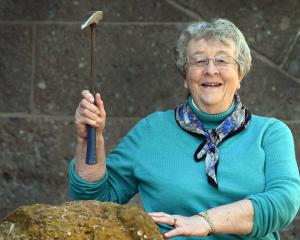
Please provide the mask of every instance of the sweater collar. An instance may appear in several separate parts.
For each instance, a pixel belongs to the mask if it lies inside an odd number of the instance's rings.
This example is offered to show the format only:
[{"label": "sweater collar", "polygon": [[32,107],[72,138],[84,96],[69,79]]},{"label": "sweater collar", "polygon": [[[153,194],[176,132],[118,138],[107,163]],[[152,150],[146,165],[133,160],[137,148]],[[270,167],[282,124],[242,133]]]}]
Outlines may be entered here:
[{"label": "sweater collar", "polygon": [[233,114],[231,113],[235,110],[236,104],[234,100],[233,102],[229,109],[222,113],[216,114],[209,114],[202,111],[197,107],[192,97],[193,96],[189,96],[188,99],[189,104],[192,110],[202,122],[206,125],[205,123],[212,124],[217,124],[222,122],[226,118],[230,115]]}]

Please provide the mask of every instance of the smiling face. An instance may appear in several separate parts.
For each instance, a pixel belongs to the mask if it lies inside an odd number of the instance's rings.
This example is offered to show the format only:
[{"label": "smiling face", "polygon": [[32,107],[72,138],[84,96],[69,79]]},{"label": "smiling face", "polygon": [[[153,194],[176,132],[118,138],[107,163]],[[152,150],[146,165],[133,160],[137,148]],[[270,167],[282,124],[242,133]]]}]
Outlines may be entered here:
[{"label": "smiling face", "polygon": [[[241,76],[239,76],[238,65],[235,61],[233,61],[226,65],[218,65],[217,67],[211,59],[206,67],[197,67],[191,62],[187,64],[185,84],[189,91],[196,105],[203,111],[207,113],[214,114],[225,112],[231,106],[235,93],[240,87]],[[191,40],[188,45],[187,50],[187,57],[190,59],[201,59],[205,58],[212,59],[216,57],[222,59],[224,58],[235,59],[235,49],[233,44],[226,45],[217,40],[210,40],[201,39],[197,40]]]}]

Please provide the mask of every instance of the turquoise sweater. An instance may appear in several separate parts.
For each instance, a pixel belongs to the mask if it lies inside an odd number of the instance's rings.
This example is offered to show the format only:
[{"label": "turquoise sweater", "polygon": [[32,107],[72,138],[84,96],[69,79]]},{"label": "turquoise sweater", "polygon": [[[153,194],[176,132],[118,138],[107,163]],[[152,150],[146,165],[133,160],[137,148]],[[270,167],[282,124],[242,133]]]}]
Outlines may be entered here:
[{"label": "turquoise sweater", "polygon": [[[122,204],[126,203],[139,191],[142,204],[146,212],[156,212],[160,211],[172,214],[191,216],[211,208],[244,199],[250,199],[254,207],[254,227],[252,232],[249,236],[237,235],[226,235],[218,234],[204,238],[180,237],[172,239],[221,239],[259,239],[263,240],[272,239],[279,239],[278,231],[288,225],[296,215],[300,204],[300,178],[295,156],[293,138],[289,128],[282,122],[273,118],[266,118],[253,115],[250,124],[247,129],[219,144],[220,158],[218,169],[219,190],[208,184],[205,169],[205,161],[195,162],[193,155],[196,149],[203,140],[182,130],[176,123],[173,109],[165,112],[156,112],[139,121],[107,158],[107,171],[104,178],[96,182],[88,182],[80,178],[74,169],[74,160],[70,162],[69,181],[70,193],[73,200],[86,199],[95,199],[101,201],[110,201]],[[207,128],[217,127],[234,109],[234,105],[225,113],[214,115],[205,114],[197,109],[190,103],[194,111],[200,118]],[[161,232],[167,231],[171,227],[160,224]]]}]

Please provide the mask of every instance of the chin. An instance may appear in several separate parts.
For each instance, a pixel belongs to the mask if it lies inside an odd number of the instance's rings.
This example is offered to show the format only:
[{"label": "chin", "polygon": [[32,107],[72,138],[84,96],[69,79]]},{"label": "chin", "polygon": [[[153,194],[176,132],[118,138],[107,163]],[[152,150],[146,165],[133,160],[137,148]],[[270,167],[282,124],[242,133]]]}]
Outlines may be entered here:
[{"label": "chin", "polygon": [[208,96],[210,97],[205,97],[200,99],[202,103],[203,102],[206,105],[219,105],[224,102],[224,99],[218,96]]}]

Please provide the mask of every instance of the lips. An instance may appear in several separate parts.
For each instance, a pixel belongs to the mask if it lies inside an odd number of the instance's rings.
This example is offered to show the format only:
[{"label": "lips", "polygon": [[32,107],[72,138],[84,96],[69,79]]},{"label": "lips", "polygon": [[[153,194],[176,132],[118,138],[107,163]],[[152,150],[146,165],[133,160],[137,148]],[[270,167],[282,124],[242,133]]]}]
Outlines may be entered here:
[{"label": "lips", "polygon": [[206,87],[218,87],[222,85],[221,83],[215,82],[205,82],[207,83],[202,83],[201,86]]}]

